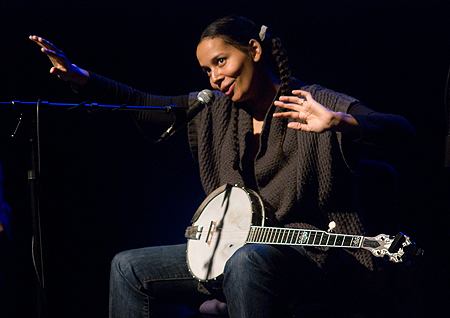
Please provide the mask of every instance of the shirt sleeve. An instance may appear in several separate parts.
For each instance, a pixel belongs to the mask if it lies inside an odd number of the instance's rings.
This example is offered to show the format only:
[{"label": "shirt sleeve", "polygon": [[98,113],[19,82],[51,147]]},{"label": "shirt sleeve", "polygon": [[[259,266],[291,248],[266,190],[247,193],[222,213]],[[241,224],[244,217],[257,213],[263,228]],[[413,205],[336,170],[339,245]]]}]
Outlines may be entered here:
[{"label": "shirt sleeve", "polygon": [[173,105],[181,107],[188,107],[189,95],[167,96],[151,94],[137,90],[131,87],[115,81],[96,74],[90,71],[90,77],[87,83],[84,87],[78,89],[79,92],[91,98],[95,98],[99,101],[104,102],[114,101],[116,103],[124,104],[132,106],[150,106],[161,107]]},{"label": "shirt sleeve", "polygon": [[161,107],[161,110],[143,110],[137,112],[136,117],[139,121],[143,121],[162,126],[167,126],[172,124],[175,119],[175,112],[171,113],[169,106],[175,106],[181,108],[188,108],[189,104],[189,95],[168,96],[151,94],[137,90],[129,86],[107,78],[89,71],[90,77],[87,83],[83,87],[71,86],[76,93],[80,93],[83,97],[92,102],[116,105],[139,106],[146,106],[158,108]]},{"label": "shirt sleeve", "polygon": [[400,149],[409,143],[416,139],[416,134],[414,129],[408,120],[399,115],[377,112],[365,106],[362,103],[358,102],[350,106],[348,113],[352,115],[359,124],[361,132],[361,137],[355,142],[362,144],[370,145],[374,147],[378,147],[386,149]]}]

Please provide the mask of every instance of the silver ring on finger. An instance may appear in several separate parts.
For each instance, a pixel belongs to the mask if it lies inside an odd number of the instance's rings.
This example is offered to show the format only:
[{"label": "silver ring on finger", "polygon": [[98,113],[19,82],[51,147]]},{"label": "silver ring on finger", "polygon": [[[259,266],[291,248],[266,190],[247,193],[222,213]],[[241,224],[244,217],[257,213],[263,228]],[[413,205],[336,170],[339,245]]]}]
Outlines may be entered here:
[{"label": "silver ring on finger", "polygon": [[300,104],[300,106],[304,106],[303,105],[306,101],[306,99],[303,99]]}]

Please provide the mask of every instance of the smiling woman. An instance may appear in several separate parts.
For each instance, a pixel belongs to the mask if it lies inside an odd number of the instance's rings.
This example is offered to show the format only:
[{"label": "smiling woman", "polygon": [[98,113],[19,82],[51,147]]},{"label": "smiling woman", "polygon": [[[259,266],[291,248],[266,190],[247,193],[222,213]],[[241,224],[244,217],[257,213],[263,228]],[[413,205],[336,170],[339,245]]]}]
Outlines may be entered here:
[{"label": "smiling woman", "polygon": [[[250,40],[248,47],[248,53],[242,51],[231,45],[225,43],[222,38],[206,38],[201,41],[197,48],[197,58],[202,68],[208,76],[212,87],[221,91],[235,102],[243,102],[249,100],[258,100],[258,91],[262,91],[258,85],[252,85],[252,81],[262,75],[268,74],[257,67],[258,63],[261,59],[262,50],[260,44],[255,40]],[[278,89],[278,83],[274,81],[271,91],[275,93]]]},{"label": "smiling woman", "polygon": [[[279,227],[299,227],[307,229],[324,229],[330,221],[335,221],[335,233],[364,235],[365,231],[355,192],[355,169],[359,150],[369,145],[393,150],[406,139],[414,138],[414,132],[408,122],[400,116],[381,114],[367,108],[355,98],[315,85],[308,85],[291,76],[287,57],[280,39],[271,36],[266,26],[258,27],[250,20],[237,16],[229,16],[216,21],[206,28],[201,37],[197,49],[198,62],[208,76],[215,95],[214,103],[201,111],[189,124],[187,134],[191,151],[198,163],[200,177],[207,196],[223,185],[230,184],[258,193],[265,209],[266,223]],[[284,316],[293,297],[308,302],[322,297],[323,291],[339,287],[343,298],[356,300],[358,296],[365,297],[357,286],[371,287],[361,283],[376,273],[376,265],[368,251],[334,251],[296,246],[249,244],[238,249],[228,260],[220,279],[199,283],[191,274],[186,263],[186,244],[143,248],[119,253],[112,261],[110,281],[110,317],[130,317],[157,316],[158,303],[188,304],[196,310],[213,310],[217,314],[227,314],[233,318],[259,317],[264,318]],[[51,43],[37,36],[30,36],[31,40],[37,43],[52,62],[51,72],[77,85],[78,91],[91,97],[113,97],[119,104],[161,106],[172,104],[188,107],[196,103],[197,92],[179,96],[159,96],[145,93],[72,65],[65,55]],[[211,306],[200,306],[207,299],[216,299]],[[214,226],[215,236],[220,236],[221,226]],[[327,280],[330,273],[343,280]],[[308,289],[308,299],[297,294]],[[218,219],[210,224],[221,224]]]}]

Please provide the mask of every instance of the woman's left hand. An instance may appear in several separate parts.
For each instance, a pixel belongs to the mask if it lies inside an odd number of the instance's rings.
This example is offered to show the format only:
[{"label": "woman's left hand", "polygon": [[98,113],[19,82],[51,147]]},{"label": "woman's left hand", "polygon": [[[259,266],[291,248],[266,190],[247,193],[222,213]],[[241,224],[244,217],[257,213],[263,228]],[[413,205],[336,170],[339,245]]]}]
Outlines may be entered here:
[{"label": "woman's left hand", "polygon": [[280,96],[279,101],[275,101],[276,106],[292,110],[291,111],[281,112],[272,114],[276,118],[290,118],[303,121],[303,123],[299,122],[290,122],[287,127],[299,130],[315,132],[319,133],[327,131],[357,131],[358,125],[356,121],[351,115],[342,113],[334,112],[314,100],[309,92],[301,90],[295,90],[291,93],[296,96]]}]

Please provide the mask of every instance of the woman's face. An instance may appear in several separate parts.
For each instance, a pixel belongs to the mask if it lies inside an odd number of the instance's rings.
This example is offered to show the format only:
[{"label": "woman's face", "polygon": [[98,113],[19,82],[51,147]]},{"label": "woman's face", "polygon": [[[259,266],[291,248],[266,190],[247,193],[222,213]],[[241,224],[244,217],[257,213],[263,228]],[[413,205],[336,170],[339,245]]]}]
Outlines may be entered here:
[{"label": "woman's face", "polygon": [[257,41],[253,40],[249,42],[249,52],[246,53],[229,44],[225,43],[221,38],[206,38],[200,42],[197,48],[197,58],[204,72],[208,75],[212,88],[220,90],[231,98],[234,102],[241,102],[253,98],[256,88],[252,86],[255,75],[255,62],[259,61],[261,53],[260,47]]}]

